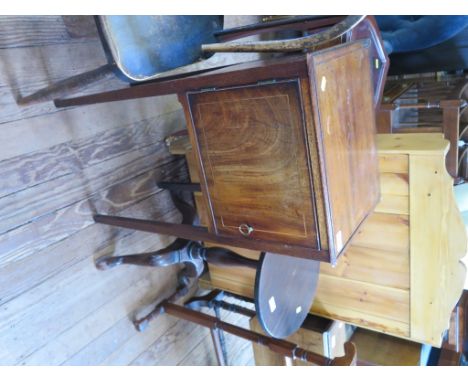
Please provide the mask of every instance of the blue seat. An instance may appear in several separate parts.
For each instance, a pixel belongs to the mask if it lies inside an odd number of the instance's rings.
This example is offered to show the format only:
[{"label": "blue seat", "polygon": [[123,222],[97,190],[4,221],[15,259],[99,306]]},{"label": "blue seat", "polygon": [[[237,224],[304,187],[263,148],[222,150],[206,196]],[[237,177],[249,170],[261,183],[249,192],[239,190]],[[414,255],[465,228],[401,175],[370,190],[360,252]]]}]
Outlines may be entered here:
[{"label": "blue seat", "polygon": [[408,52],[423,50],[439,44],[453,37],[468,26],[468,16],[392,16],[376,16],[376,20],[380,28],[385,48],[388,54]]},{"label": "blue seat", "polygon": [[201,47],[202,43],[210,43],[215,41],[214,32],[223,29],[223,16],[99,16],[101,29],[113,59],[119,69],[125,77],[133,81],[145,81],[160,73],[196,62],[203,57]]}]

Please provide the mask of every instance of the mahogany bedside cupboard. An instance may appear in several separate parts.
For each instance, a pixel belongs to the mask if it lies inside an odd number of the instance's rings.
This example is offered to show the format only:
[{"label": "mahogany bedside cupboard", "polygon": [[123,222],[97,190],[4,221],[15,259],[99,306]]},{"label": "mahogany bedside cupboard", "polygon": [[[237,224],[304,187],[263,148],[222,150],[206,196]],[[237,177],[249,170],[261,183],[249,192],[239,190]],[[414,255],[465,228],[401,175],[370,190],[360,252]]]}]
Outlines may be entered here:
[{"label": "mahogany bedside cupboard", "polygon": [[200,76],[203,80],[203,88],[188,88],[178,95],[184,108],[191,142],[196,154],[200,173],[200,182],[207,208],[208,228],[217,243],[328,262],[334,264],[359,227],[376,206],[380,197],[375,121],[373,103],[372,67],[368,40],[362,40],[310,53],[234,66]]}]

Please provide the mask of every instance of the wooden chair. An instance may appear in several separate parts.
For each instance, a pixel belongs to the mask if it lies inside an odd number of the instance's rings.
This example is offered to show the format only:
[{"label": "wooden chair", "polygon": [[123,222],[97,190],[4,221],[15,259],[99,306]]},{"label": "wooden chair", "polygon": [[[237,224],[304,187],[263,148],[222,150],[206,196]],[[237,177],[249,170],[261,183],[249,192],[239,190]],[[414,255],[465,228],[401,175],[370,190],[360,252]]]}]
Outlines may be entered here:
[{"label": "wooden chair", "polygon": [[[378,105],[382,95],[389,64],[388,58],[383,48],[383,44],[377,24],[372,16],[329,16],[325,17],[311,16],[305,16],[276,20],[235,28],[220,30],[212,33],[218,41],[223,42],[248,36],[276,32],[295,31],[310,34],[304,37],[284,40],[280,40],[285,48],[280,49],[276,47],[272,51],[284,53],[305,51],[362,39],[369,39],[372,47],[371,55],[373,62],[374,104]],[[61,81],[28,96],[19,98],[17,102],[24,105],[32,103],[53,100],[56,107],[74,106],[138,98],[163,94],[167,92],[167,83],[174,79],[206,71],[218,69],[237,63],[258,59],[257,52],[264,51],[256,45],[252,48],[247,48],[250,52],[236,53],[217,52],[208,59],[152,75],[146,75],[141,78],[133,77],[134,86],[112,91],[71,98],[65,98],[87,85],[110,75],[115,71],[122,77],[129,79],[119,69],[117,58],[113,57],[112,53],[107,47],[109,63],[98,69]],[[155,94],[148,95],[145,86],[150,82],[160,82],[161,88],[166,90]],[[220,46],[212,45],[202,45],[202,50],[208,53],[218,50]],[[251,44],[243,42],[240,46],[245,46]],[[104,48],[107,44],[103,37]],[[278,41],[269,41],[274,43]]]},{"label": "wooden chair", "polygon": [[320,31],[324,28],[338,23],[338,37],[349,29],[349,22],[355,19],[341,16],[303,16],[271,21],[244,26],[223,29],[223,24],[227,25],[229,21],[223,20],[223,16],[96,16],[95,20],[108,61],[105,65],[91,71],[63,80],[17,100],[18,104],[24,105],[52,100],[56,98],[67,96],[97,81],[116,75],[123,80],[135,85],[150,81],[176,77],[197,73],[247,61],[258,59],[258,54],[249,53],[235,54],[218,53],[214,54],[201,51],[202,44],[217,41],[223,42],[258,34],[286,31]]},{"label": "wooden chair", "polygon": [[200,59],[202,55],[200,44],[206,41],[216,41],[213,33],[223,27],[223,16],[96,16],[95,21],[108,63],[96,69],[63,80],[18,100],[19,104],[23,105],[51,100],[55,97],[62,96],[75,92],[97,81],[116,75],[124,81],[136,83],[156,78],[159,73],[172,70],[178,67],[190,64]]},{"label": "wooden chair", "polygon": [[405,79],[388,81],[384,93],[383,101],[377,114],[377,128],[379,133],[429,133],[438,132],[443,133],[446,139],[450,141],[450,148],[446,160],[447,169],[452,177],[458,178],[459,159],[464,157],[463,152],[459,155],[459,141],[466,133],[467,128],[460,123],[466,118],[468,81],[464,78],[457,78],[438,81],[427,77],[418,79]]}]

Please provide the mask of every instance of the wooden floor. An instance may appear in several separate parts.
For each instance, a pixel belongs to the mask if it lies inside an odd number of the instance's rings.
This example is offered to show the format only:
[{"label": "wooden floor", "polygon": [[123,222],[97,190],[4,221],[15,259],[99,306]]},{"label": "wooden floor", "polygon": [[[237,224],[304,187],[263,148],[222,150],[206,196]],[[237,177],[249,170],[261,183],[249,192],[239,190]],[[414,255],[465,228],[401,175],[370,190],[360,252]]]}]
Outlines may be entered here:
[{"label": "wooden floor", "polygon": [[[56,110],[51,102],[27,107],[18,107],[15,99],[58,80],[98,67],[106,62],[100,41],[93,29],[67,29],[61,16],[9,17],[0,17],[0,355],[0,365],[216,365],[209,331],[167,316],[161,316],[142,334],[134,330],[130,318],[155,302],[156,297],[169,294],[175,286],[175,269],[150,269],[128,266],[100,273],[94,266],[94,259],[100,256],[154,250],[168,244],[172,238],[111,228],[93,223],[92,214],[96,212],[177,222],[181,218],[173,208],[168,193],[155,186],[158,180],[184,180],[188,177],[184,159],[170,156],[164,144],[164,136],[184,128],[183,115],[175,96],[154,98]],[[227,335],[229,364],[242,365],[253,363],[251,344]],[[113,79],[91,86],[89,92],[126,86],[121,80]],[[247,327],[247,320],[231,313],[224,315],[226,319]]]}]

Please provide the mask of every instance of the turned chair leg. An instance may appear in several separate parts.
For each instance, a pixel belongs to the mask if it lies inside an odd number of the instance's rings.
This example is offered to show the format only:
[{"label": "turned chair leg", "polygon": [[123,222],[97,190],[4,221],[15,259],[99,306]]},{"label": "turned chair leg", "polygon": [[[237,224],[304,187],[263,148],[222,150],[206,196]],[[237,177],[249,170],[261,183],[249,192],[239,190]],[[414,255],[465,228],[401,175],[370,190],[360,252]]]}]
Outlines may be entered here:
[{"label": "turned chair leg", "polygon": [[157,182],[157,186],[162,189],[165,189],[171,191],[180,192],[184,191],[191,192],[201,192],[201,187],[199,183],[188,183],[168,182]]},{"label": "turned chair leg", "polygon": [[107,64],[98,68],[63,80],[55,83],[45,88],[39,90],[34,93],[24,97],[20,97],[16,102],[20,105],[27,105],[35,103],[45,102],[54,100],[56,98],[65,96],[78,91],[93,83],[109,78],[115,77],[113,72],[115,65],[111,64]]},{"label": "turned chair leg", "polygon": [[98,259],[95,262],[96,267],[101,270],[106,270],[124,264],[158,267],[170,266],[179,262],[178,251],[186,247],[188,242],[187,240],[182,239],[178,239],[168,246],[164,248],[154,252],[117,256],[105,256]]},{"label": "turned chair leg", "polygon": [[[178,274],[178,286],[175,292],[168,298],[163,301],[175,302],[188,294],[193,284],[194,280],[188,273],[186,269],[182,269]],[[151,321],[155,319],[164,312],[164,310],[161,304],[157,304],[153,309],[153,310],[143,317],[138,319],[135,317],[132,321],[137,331],[142,332],[147,328]]]},{"label": "turned chair leg", "polygon": [[[257,265],[257,261],[243,257],[232,251],[222,248],[206,248],[195,242],[180,238],[177,240],[165,248],[153,252],[138,254],[118,256],[108,256],[97,259],[95,263],[97,268],[101,270],[106,270],[124,264],[159,267],[163,267],[181,263],[188,265],[189,272],[195,277],[200,276],[203,265],[201,262],[206,261],[215,265],[222,266],[243,266],[256,269]],[[183,191],[193,191],[199,189],[199,184],[185,184],[165,182],[159,182],[158,185],[162,188],[169,189],[172,200],[175,206],[181,213],[183,218],[181,225],[191,225],[196,219],[196,209],[191,205],[183,200],[177,193]],[[107,220],[120,219],[117,217],[105,217]],[[98,215],[94,219],[99,222]],[[134,228],[130,223],[128,228]]]},{"label": "turned chair leg", "polygon": [[345,343],[345,356],[332,359],[319,354],[301,348],[296,344],[288,341],[277,339],[228,323],[217,318],[179,305],[173,304],[173,298],[160,302],[150,314],[153,318],[158,315],[164,313],[171,315],[177,318],[185,320],[210,329],[218,329],[260,345],[268,347],[272,351],[282,356],[309,362],[318,365],[337,365],[341,366],[350,365],[356,365],[356,349],[354,344],[350,342]]},{"label": "turned chair leg", "polygon": [[[105,256],[98,259],[95,262],[96,267],[101,270],[106,270],[124,264],[128,264],[145,266],[162,267],[176,264],[181,262],[180,251],[187,247],[190,241],[179,238],[166,247],[157,251],[147,253],[118,256]],[[175,193],[183,190],[174,183],[160,183],[163,188],[167,188],[171,190],[170,194],[173,202],[176,207],[182,214],[182,224],[192,224],[196,217],[196,209],[191,205],[186,202]]]}]

